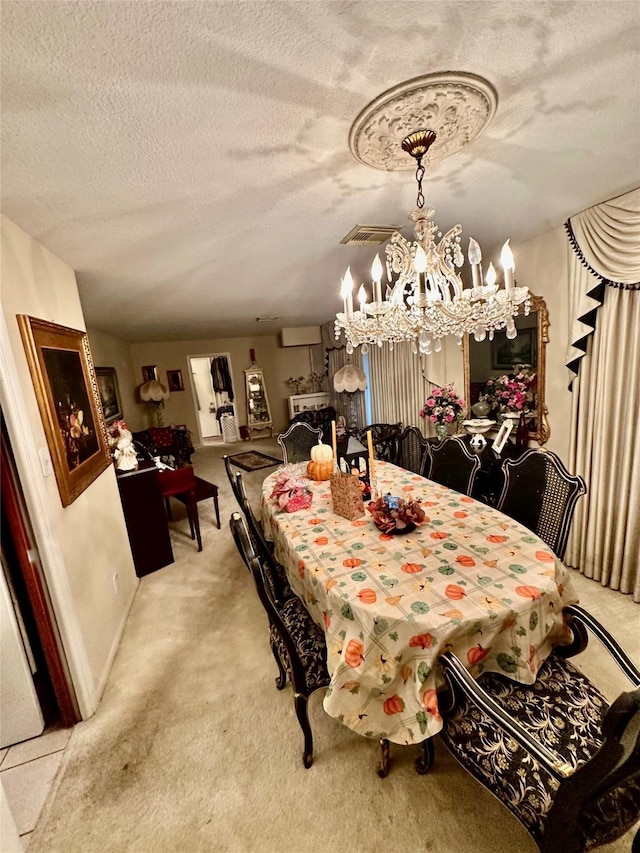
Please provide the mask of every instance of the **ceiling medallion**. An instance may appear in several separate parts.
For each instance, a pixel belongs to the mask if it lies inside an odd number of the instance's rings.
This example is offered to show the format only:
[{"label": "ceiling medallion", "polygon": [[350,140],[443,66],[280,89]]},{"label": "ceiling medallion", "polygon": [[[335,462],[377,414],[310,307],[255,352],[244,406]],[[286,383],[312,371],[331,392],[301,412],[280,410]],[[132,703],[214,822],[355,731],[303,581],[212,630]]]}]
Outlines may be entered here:
[{"label": "ceiling medallion", "polygon": [[367,166],[387,171],[404,171],[412,168],[411,160],[403,152],[402,141],[415,127],[429,127],[438,137],[424,156],[425,165],[432,165],[456,153],[483,132],[494,116],[497,105],[497,93],[491,84],[481,77],[463,72],[441,72],[418,77],[400,84],[384,92],[362,110],[352,125],[349,138],[351,152],[357,160]]}]

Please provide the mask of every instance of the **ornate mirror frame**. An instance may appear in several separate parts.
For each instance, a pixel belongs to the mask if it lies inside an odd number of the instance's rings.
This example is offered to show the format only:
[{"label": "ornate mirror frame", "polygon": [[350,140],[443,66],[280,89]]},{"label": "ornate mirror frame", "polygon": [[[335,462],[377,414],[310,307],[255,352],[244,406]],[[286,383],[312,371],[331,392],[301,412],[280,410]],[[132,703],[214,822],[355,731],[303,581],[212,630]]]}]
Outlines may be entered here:
[{"label": "ornate mirror frame", "polygon": [[[528,437],[542,445],[546,443],[551,435],[547,417],[548,411],[545,401],[546,346],[548,342],[549,316],[544,298],[531,294],[530,298],[531,308],[530,314],[537,313],[537,361],[536,416],[535,429],[529,431]],[[465,400],[470,401],[470,354],[468,336],[464,335],[462,344],[464,377],[464,392]],[[521,307],[520,313],[524,313]]]}]

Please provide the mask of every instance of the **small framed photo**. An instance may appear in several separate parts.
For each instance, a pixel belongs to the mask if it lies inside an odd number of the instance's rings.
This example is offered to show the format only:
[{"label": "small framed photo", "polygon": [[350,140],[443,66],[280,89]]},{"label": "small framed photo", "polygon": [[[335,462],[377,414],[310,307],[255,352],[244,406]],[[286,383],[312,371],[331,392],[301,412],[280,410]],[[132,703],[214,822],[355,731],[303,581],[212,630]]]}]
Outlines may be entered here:
[{"label": "small framed photo", "polygon": [[158,379],[157,372],[157,366],[153,365],[148,366],[143,366],[142,368],[143,382],[153,381]]},{"label": "small framed photo", "polygon": [[123,418],[120,400],[116,369],[112,367],[95,367],[97,381],[105,422],[109,423],[114,420]]},{"label": "small framed photo", "polygon": [[493,442],[492,448],[499,456],[513,428],[513,422],[507,418],[502,424]]},{"label": "small framed photo", "polygon": [[167,377],[168,389],[170,392],[183,391],[184,389],[184,385],[182,371],[178,369],[174,370],[167,370]]}]

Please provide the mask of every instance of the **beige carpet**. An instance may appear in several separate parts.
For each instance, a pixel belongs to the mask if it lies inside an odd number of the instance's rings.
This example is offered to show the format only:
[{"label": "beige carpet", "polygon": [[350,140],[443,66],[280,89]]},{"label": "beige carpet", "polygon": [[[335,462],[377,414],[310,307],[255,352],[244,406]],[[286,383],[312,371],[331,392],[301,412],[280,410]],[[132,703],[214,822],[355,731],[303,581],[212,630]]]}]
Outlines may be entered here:
[{"label": "beige carpet", "polygon": [[[216,529],[212,502],[200,505],[204,551],[195,552],[182,506],[174,502],[172,533],[176,563],[142,579],[101,705],[92,719],[75,726],[56,785],[29,844],[29,853],[145,853],[207,851],[238,853],[381,853],[386,850],[443,853],[530,853],[536,849],[526,832],[496,800],[463,771],[436,741],[436,765],[427,776],[418,776],[412,766],[419,749],[392,746],[392,770],[385,781],[377,777],[378,746],[356,735],[323,712],[321,690],[312,697],[309,713],[316,743],[313,768],[302,768],[302,736],[294,712],[290,686],[278,693],[274,684],[276,669],[268,644],[267,624],[248,574],[238,556],[228,529],[229,514],[236,509],[220,456],[252,449],[277,454],[275,441],[264,439],[250,443],[199,448],[193,460],[197,474],[219,484],[223,530]],[[576,583],[582,602],[625,642],[630,653],[639,659],[638,609],[631,600],[577,576]],[[613,695],[627,686],[593,644],[584,656],[584,668]],[[272,468],[242,475],[253,496]],[[628,837],[602,850],[629,853]]]}]

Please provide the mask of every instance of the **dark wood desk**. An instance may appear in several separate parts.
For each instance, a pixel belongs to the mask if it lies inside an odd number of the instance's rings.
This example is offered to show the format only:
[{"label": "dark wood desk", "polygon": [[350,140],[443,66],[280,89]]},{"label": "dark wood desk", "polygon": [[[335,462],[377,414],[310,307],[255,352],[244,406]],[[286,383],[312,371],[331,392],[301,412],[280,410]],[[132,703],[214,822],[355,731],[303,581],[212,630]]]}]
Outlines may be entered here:
[{"label": "dark wood desk", "polygon": [[174,562],[167,518],[158,479],[159,473],[153,462],[140,462],[137,471],[117,472],[117,480],[136,572],[141,577]]}]

